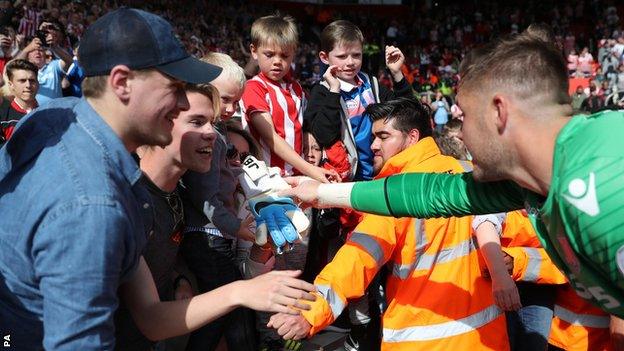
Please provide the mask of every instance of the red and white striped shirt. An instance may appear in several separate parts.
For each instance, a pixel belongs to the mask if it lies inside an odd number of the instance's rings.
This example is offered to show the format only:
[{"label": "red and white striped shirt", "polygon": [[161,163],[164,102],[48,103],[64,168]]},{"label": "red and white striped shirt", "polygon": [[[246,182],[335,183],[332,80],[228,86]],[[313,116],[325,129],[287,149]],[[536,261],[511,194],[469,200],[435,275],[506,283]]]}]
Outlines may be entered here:
[{"label": "red and white striped shirt", "polygon": [[36,31],[41,23],[42,17],[42,13],[36,9],[32,8],[24,8],[24,14],[20,21],[18,29],[18,33],[23,35],[27,38],[31,38],[34,37]]},{"label": "red and white striped shirt", "polygon": [[[247,82],[242,98],[243,113],[248,123],[251,119],[254,112],[266,112],[271,115],[275,132],[281,137],[294,149],[297,154],[301,155],[302,149],[303,135],[302,131],[303,115],[306,105],[305,94],[300,84],[288,75],[284,79],[283,84],[273,81],[266,77],[263,73],[259,73]],[[259,141],[263,151],[264,160],[272,167],[279,167],[284,175],[292,175],[295,171],[291,165],[286,163],[269,148],[268,144],[257,135],[250,123],[250,129],[252,133]]]}]

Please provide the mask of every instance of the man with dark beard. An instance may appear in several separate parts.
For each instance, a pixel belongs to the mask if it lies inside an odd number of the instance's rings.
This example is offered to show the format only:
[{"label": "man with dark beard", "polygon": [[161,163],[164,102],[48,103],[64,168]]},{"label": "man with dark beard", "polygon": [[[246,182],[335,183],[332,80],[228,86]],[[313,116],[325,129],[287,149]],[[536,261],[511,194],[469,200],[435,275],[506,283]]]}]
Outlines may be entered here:
[{"label": "man with dark beard", "polygon": [[321,185],[306,180],[287,194],[318,206],[339,206],[397,217],[412,216],[421,218],[504,212],[525,208],[545,249],[556,264],[566,275],[579,295],[593,302],[612,315],[624,317],[624,236],[621,231],[624,226],[624,161],[621,152],[624,147],[621,131],[624,127],[623,112],[607,111],[588,116],[572,116],[565,62],[546,31],[532,26],[520,35],[494,43],[484,50],[465,70],[459,85],[458,104],[464,112],[463,138],[473,158],[474,172],[460,175],[438,174],[412,174],[398,175],[366,183]]}]

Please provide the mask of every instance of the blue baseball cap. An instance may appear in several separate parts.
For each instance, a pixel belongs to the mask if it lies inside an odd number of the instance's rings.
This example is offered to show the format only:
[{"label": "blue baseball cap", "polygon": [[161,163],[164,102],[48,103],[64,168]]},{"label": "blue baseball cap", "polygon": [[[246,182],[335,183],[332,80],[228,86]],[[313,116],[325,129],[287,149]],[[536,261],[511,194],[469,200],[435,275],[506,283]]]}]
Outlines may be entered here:
[{"label": "blue baseball cap", "polygon": [[185,82],[198,84],[211,82],[222,72],[220,67],[204,62],[190,55],[176,37],[170,24],[162,18],[149,12],[131,8],[122,7],[101,17],[88,27],[82,38],[78,51],[78,60],[87,77],[109,74],[112,68],[117,65],[125,65],[134,70],[150,68],[154,68],[174,78]]}]

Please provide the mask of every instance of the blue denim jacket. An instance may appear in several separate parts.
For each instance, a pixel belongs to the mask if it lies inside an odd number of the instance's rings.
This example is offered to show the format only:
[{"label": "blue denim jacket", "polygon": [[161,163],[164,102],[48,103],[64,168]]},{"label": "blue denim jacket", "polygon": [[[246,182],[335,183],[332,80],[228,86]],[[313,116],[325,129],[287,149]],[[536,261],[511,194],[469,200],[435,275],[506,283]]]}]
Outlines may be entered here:
[{"label": "blue denim jacket", "polygon": [[51,349],[58,350],[101,350],[114,348],[114,332],[113,315],[118,305],[117,291],[120,283],[129,277],[136,267],[152,224],[153,214],[149,195],[138,181],[142,173],[120,139],[84,99],[65,98],[54,100],[22,119],[11,139],[0,151],[0,336],[10,335],[12,349],[25,350]]}]

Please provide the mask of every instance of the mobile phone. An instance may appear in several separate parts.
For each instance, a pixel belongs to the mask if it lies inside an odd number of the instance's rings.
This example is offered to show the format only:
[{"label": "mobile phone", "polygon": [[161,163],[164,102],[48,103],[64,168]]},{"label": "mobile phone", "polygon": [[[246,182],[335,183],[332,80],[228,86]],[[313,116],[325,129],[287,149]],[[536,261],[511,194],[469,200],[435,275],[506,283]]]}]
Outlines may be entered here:
[{"label": "mobile phone", "polygon": [[38,29],[35,33],[35,37],[40,39],[42,47],[47,47],[46,36],[47,36],[47,32],[39,30]]}]

